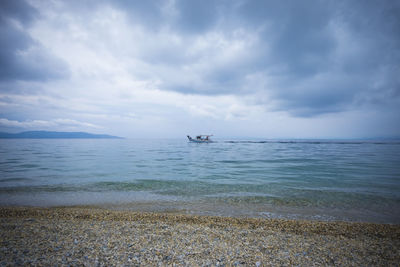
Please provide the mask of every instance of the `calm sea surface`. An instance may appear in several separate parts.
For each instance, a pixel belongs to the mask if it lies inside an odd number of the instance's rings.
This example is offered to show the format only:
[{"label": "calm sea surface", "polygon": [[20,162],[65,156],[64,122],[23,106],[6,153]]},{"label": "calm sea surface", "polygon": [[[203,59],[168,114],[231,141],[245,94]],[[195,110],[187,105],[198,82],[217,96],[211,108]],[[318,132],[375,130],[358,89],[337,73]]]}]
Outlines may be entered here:
[{"label": "calm sea surface", "polygon": [[400,223],[400,142],[347,141],[223,141],[207,144],[188,143],[184,138],[180,140],[82,139],[75,140],[71,139],[0,139],[0,205],[56,206],[63,205],[99,205],[107,208],[230,216],[237,216],[362,221],[390,223]]}]

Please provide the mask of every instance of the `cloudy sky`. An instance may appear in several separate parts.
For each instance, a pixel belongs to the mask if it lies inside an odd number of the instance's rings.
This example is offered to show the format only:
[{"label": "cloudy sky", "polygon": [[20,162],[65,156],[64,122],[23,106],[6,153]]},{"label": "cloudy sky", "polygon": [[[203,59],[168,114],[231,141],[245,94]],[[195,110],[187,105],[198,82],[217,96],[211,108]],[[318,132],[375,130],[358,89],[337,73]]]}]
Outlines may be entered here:
[{"label": "cloudy sky", "polygon": [[165,0],[133,1],[79,0],[0,0],[0,131],[17,132],[31,130],[85,131],[95,133],[105,133],[128,137],[183,137],[187,134],[212,133],[218,137],[303,138],[355,138],[400,136],[400,1],[393,0],[367,1],[327,1]]}]

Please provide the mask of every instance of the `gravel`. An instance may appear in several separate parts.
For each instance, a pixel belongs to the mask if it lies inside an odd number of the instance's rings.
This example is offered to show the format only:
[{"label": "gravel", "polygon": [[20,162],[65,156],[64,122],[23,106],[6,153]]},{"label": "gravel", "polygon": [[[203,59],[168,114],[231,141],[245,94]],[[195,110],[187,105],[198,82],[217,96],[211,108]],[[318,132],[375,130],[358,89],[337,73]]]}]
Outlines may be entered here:
[{"label": "gravel", "polygon": [[400,266],[400,225],[338,222],[323,222],[290,220],[217,217],[170,214],[116,211],[82,207],[68,208],[37,208],[5,207],[0,209],[0,266],[32,265],[43,266],[192,266],[334,266]]}]

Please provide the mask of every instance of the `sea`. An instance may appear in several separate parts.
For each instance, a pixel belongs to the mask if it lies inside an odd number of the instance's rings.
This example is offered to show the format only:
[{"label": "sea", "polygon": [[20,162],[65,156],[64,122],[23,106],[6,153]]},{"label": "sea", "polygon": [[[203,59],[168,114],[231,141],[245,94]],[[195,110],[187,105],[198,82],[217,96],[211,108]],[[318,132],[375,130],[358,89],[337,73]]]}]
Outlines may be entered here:
[{"label": "sea", "polygon": [[212,143],[190,143],[185,138],[177,139],[0,139],[0,206],[28,206],[43,207],[66,206],[84,206],[123,210],[221,216],[318,220],[323,221],[355,221],[400,224],[400,141],[350,140],[219,140]]}]

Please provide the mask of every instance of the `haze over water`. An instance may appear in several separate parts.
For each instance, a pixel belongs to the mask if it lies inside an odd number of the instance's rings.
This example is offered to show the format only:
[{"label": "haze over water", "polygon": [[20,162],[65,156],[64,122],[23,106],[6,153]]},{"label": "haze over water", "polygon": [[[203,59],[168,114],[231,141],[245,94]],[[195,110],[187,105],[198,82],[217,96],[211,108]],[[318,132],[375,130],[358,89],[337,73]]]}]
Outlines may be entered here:
[{"label": "haze over water", "polygon": [[364,221],[390,223],[400,223],[400,142],[310,140],[262,141],[240,141],[218,140],[214,143],[206,144],[189,143],[183,139],[157,140],[140,140],[136,139],[106,140],[85,139],[77,140],[60,139],[54,140],[0,140],[0,205],[54,206],[63,205],[98,205],[109,208],[154,211],[175,211],[193,214],[260,217],[291,218],[326,220]]}]

